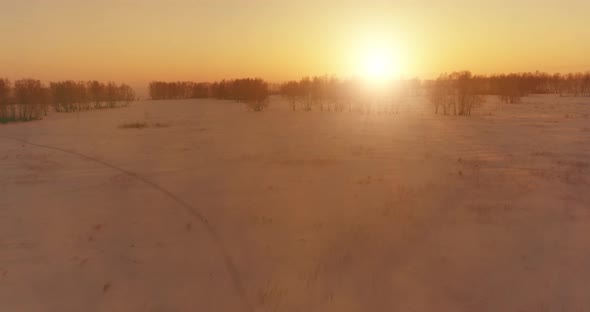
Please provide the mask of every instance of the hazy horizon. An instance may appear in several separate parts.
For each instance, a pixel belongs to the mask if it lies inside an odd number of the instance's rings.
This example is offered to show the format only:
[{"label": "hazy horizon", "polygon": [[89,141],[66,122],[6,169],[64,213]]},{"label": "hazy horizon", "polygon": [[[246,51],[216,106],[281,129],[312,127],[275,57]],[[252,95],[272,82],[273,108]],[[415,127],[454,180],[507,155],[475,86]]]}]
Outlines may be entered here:
[{"label": "hazy horizon", "polygon": [[436,77],[439,73],[465,69],[480,74],[529,71],[558,72],[588,71],[590,67],[586,60],[590,47],[583,39],[587,38],[584,13],[590,9],[590,3],[581,1],[540,5],[533,0],[497,1],[492,4],[479,4],[461,0],[448,1],[444,4],[427,1],[418,4],[411,1],[274,1],[174,1],[164,4],[153,1],[104,1],[97,3],[58,0],[50,2],[27,0],[6,3],[0,15],[5,41],[0,58],[4,76],[12,79],[34,77],[43,80],[104,80],[125,81],[138,88],[151,80],[174,80],[209,81],[254,75],[276,83],[311,75],[333,75],[344,77],[359,75],[359,62],[372,50],[378,50],[395,60],[392,72],[396,77],[429,79]]}]

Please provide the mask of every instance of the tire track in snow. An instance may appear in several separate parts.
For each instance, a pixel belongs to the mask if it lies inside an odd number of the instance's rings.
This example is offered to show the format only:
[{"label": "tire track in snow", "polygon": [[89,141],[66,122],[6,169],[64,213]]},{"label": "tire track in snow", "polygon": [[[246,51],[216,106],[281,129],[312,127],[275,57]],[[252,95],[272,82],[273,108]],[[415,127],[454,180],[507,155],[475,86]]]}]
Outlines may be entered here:
[{"label": "tire track in snow", "polygon": [[220,237],[215,229],[204,215],[200,211],[172,193],[154,182],[147,179],[136,173],[117,166],[97,158],[74,151],[54,146],[34,143],[27,140],[8,136],[0,136],[2,138],[20,142],[32,146],[61,152],[77,156],[87,161],[94,162],[122,173],[134,178],[140,181],[169,198],[185,209],[188,213],[199,221],[205,228],[212,240],[218,247],[235,289],[239,296],[245,311],[250,312],[255,311],[248,301],[243,284],[240,278],[236,267]]}]

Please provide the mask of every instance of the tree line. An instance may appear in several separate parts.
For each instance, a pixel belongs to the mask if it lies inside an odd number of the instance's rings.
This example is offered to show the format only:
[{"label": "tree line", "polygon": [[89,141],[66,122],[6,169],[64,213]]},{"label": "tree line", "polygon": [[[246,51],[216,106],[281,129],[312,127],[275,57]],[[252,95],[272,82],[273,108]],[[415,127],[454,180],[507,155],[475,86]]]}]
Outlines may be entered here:
[{"label": "tree line", "polygon": [[211,84],[206,82],[199,82],[181,81],[175,82],[153,81],[150,82],[148,87],[150,96],[152,100],[177,99],[200,98],[207,98],[211,97]]},{"label": "tree line", "polygon": [[428,82],[428,95],[429,99],[435,108],[435,113],[443,113],[445,116],[450,114],[464,116],[470,116],[473,109],[482,104],[485,100],[485,90],[480,78],[467,71],[455,72],[449,74],[442,74],[434,81]]},{"label": "tree line", "polygon": [[559,94],[559,96],[590,96],[590,73],[547,74],[542,72],[528,73],[515,73],[492,75],[475,75],[468,71],[462,71],[449,74],[441,74],[437,79],[423,82],[423,87],[428,94],[430,101],[434,104],[435,112],[438,113],[469,116],[473,108],[483,103],[486,95],[496,95],[503,103],[519,103],[523,97],[533,94]]},{"label": "tree line", "polygon": [[56,112],[72,112],[92,109],[113,108],[127,105],[137,97],[131,87],[125,84],[118,85],[112,82],[106,83],[95,81],[68,81],[50,82],[49,87],[37,79],[23,79],[17,80],[12,83],[7,79],[0,79],[0,122],[17,121],[28,121],[38,119],[47,114],[52,106]]},{"label": "tree line", "polygon": [[515,73],[491,75],[474,75],[469,70],[442,74],[435,80],[403,79],[393,81],[379,90],[362,88],[365,82],[359,79],[341,79],[326,76],[306,77],[297,81],[290,81],[283,83],[280,87],[280,93],[288,102],[293,111],[298,110],[309,111],[316,108],[322,111],[351,111],[393,113],[399,113],[399,104],[402,97],[406,96],[426,94],[433,105],[436,113],[466,116],[471,115],[473,109],[481,105],[489,95],[496,96],[504,103],[519,103],[523,97],[532,94],[558,94],[562,96],[590,96],[590,73],[547,74],[542,72],[526,73]]},{"label": "tree line", "polygon": [[375,113],[398,114],[404,97],[413,96],[419,96],[425,92],[434,105],[436,113],[462,115],[469,116],[473,108],[483,103],[487,90],[482,82],[482,77],[472,75],[470,72],[457,72],[450,74],[443,74],[438,79],[431,81],[422,81],[418,79],[403,79],[395,80],[378,88],[371,87],[369,83],[360,79],[341,79],[325,76],[305,77],[298,81],[289,81],[282,84],[279,92],[288,102],[293,111],[299,110],[310,111],[315,108],[321,111]]},{"label": "tree line", "polygon": [[41,83],[41,81],[33,79],[23,79],[15,81],[13,85],[8,79],[0,79],[0,122],[15,121],[27,121],[35,119],[39,119],[42,115],[47,113],[48,107],[51,102],[51,91]]},{"label": "tree line", "polygon": [[212,98],[229,100],[233,100],[245,103],[249,109],[256,111],[261,111],[268,105],[269,87],[268,83],[259,78],[244,78],[242,79],[222,80],[211,83],[207,82],[199,82],[181,81],[175,82],[153,81],[149,83],[148,87],[150,96],[153,100],[174,99],[205,98]]},{"label": "tree line", "polygon": [[[484,85],[487,89],[488,94],[503,96],[517,95],[524,96],[531,94],[558,94],[561,96],[590,96],[590,72],[584,73],[579,72],[575,73],[559,74],[561,73],[551,74],[540,72],[532,73],[515,73],[485,76],[475,76],[476,79],[481,80]],[[504,98],[504,102],[510,102],[510,98]]]},{"label": "tree line", "polygon": [[371,88],[363,80],[354,78],[350,79],[340,79],[336,77],[324,75],[324,76],[305,77],[299,80],[288,81],[280,85],[279,92],[287,100],[292,110],[310,111],[315,108],[321,111],[331,111],[338,112],[347,111],[389,113],[399,113],[399,99],[403,96],[419,96],[422,92],[421,83],[419,79],[398,80],[383,88]]},{"label": "tree line", "polygon": [[342,111],[349,107],[356,92],[353,80],[340,80],[336,77],[320,76],[314,77],[305,77],[298,81],[289,81],[282,84],[280,88],[281,94],[287,99],[292,110],[295,111],[298,109],[305,111],[311,111],[314,106],[323,111]]},{"label": "tree line", "polygon": [[126,106],[132,101],[136,99],[135,93],[131,87],[125,84],[118,85],[112,82],[106,83],[95,81],[80,82],[74,81],[62,81],[58,82],[51,82],[50,87],[53,96],[52,101],[57,112],[70,112],[94,109],[114,108],[122,106]]}]

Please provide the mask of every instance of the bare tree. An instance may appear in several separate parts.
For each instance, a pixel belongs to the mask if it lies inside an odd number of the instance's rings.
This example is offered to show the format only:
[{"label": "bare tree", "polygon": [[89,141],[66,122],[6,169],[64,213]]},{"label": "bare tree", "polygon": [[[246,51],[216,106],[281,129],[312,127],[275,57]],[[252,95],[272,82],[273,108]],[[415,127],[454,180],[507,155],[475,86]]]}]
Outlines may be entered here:
[{"label": "bare tree", "polygon": [[40,118],[42,111],[41,102],[43,97],[42,92],[42,86],[40,80],[29,79],[15,80],[14,88],[16,104],[19,106],[18,113],[19,111],[18,119],[26,121]]},{"label": "bare tree", "polygon": [[122,101],[124,106],[128,106],[130,102],[134,101],[136,97],[136,95],[132,88],[128,85],[122,83],[119,87],[119,101]]},{"label": "bare tree", "polygon": [[11,85],[9,80],[7,79],[0,79],[0,122],[5,122],[11,119],[15,119],[15,116],[9,116],[9,98],[11,90]]},{"label": "bare tree", "polygon": [[46,87],[42,87],[40,91],[40,101],[39,103],[44,114],[46,117],[48,114],[49,108],[52,104],[52,96],[50,88]]},{"label": "bare tree", "polygon": [[444,74],[434,81],[429,94],[430,101],[434,104],[436,114],[440,111],[445,115],[452,114],[462,116],[470,116],[473,108],[477,107],[483,103],[485,99],[481,88],[480,81],[477,76],[473,76],[471,72],[466,71],[454,72],[450,75]]},{"label": "bare tree", "polygon": [[288,101],[290,106],[293,111],[296,111],[297,105],[297,100],[300,95],[299,86],[298,82],[296,81],[290,81],[281,85],[281,93]]},{"label": "bare tree", "polygon": [[105,100],[105,84],[98,81],[88,81],[87,85],[90,101],[94,103],[94,109],[98,109],[102,108],[102,104]]}]

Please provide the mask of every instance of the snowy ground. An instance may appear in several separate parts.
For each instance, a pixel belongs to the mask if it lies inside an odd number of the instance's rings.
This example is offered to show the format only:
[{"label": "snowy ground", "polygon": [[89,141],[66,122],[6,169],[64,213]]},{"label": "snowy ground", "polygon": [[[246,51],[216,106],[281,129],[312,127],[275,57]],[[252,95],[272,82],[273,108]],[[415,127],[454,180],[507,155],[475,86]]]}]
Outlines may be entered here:
[{"label": "snowy ground", "polygon": [[[147,101],[134,103],[128,108],[70,114],[53,114],[40,122],[0,125],[0,311],[495,311],[590,311],[590,99],[530,96],[520,104],[501,104],[493,97],[470,118],[435,115],[424,99],[406,99],[398,116],[352,113],[293,112],[279,99],[274,99],[268,112],[247,112],[241,104],[214,100]],[[120,125],[134,121],[168,126],[120,130]]]}]

